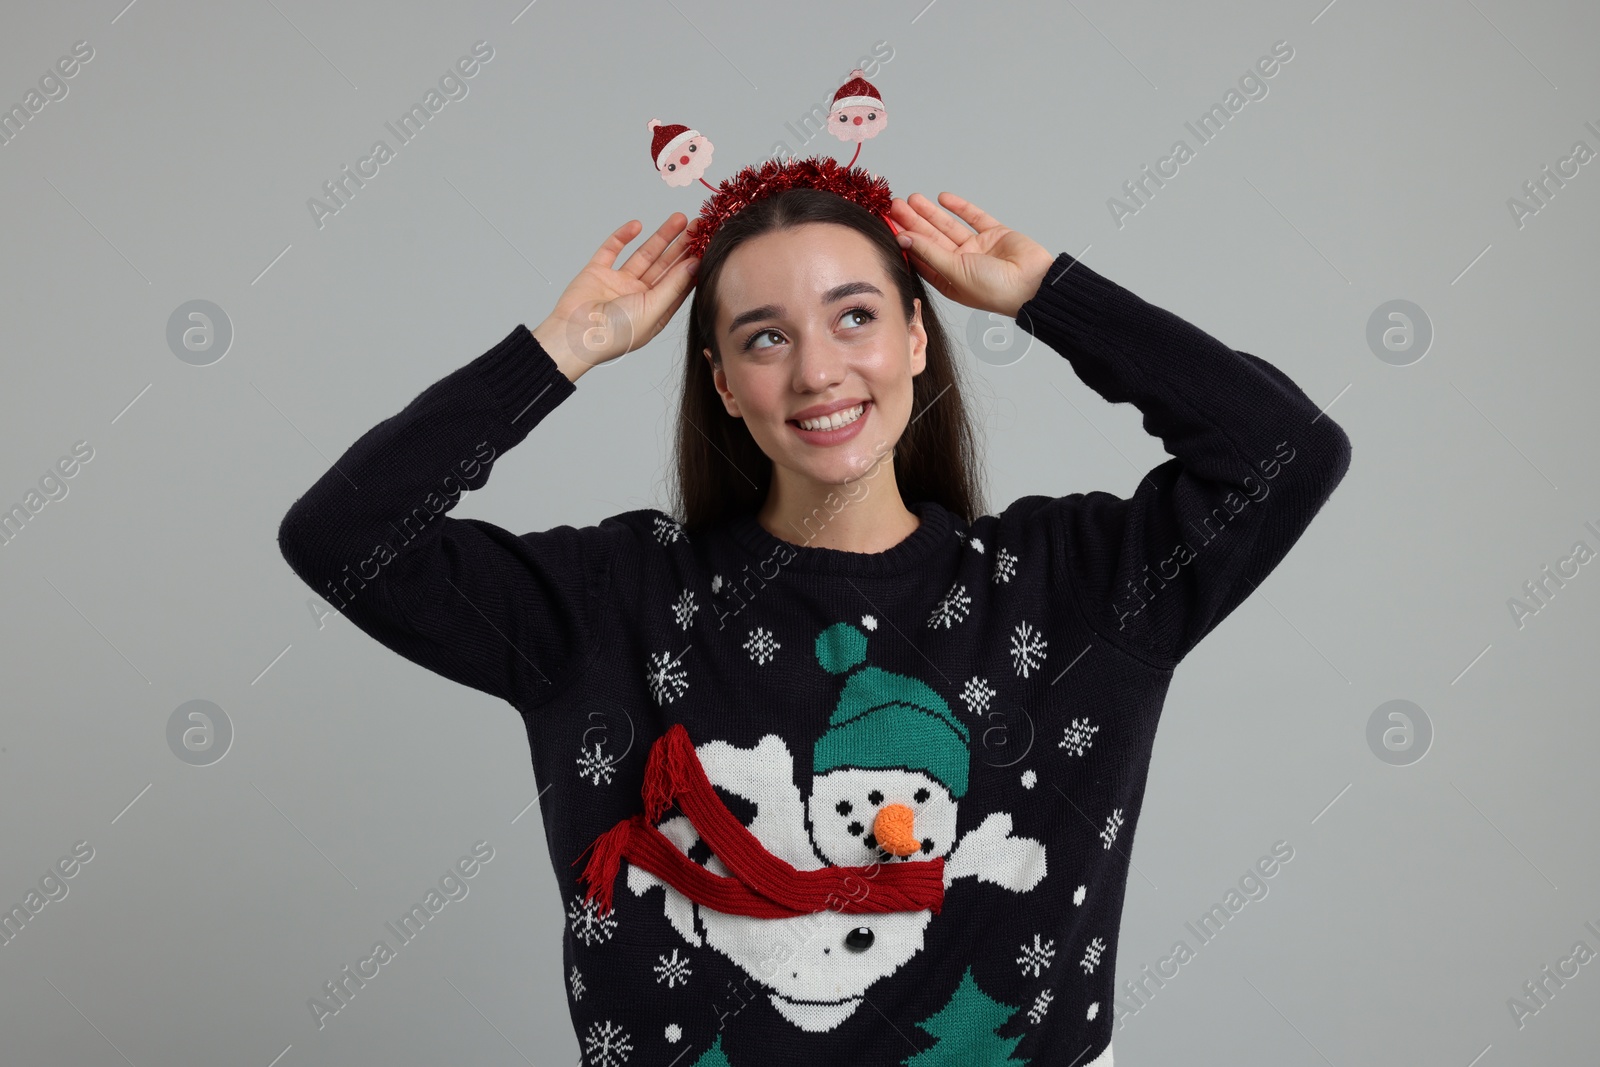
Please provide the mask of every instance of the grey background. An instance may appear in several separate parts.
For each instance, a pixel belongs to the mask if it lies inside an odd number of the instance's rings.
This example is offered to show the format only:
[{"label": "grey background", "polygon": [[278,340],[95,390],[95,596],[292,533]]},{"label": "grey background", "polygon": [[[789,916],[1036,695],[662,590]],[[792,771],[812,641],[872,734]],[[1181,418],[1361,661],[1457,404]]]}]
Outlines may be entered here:
[{"label": "grey background", "polygon": [[[1519,1030],[1506,1001],[1600,926],[1595,759],[1600,563],[1590,563],[1520,630],[1506,602],[1597,525],[1594,304],[1600,163],[1590,163],[1520,228],[1506,202],[1600,124],[1599,12],[1583,3],[1153,3],[594,4],[112,3],[9,6],[0,35],[0,103],[13,105],[79,39],[96,54],[0,154],[4,223],[0,503],[9,508],[82,439],[95,455],[0,554],[4,688],[0,735],[0,901],[9,909],[80,839],[95,855],[12,943],[0,948],[0,1023],[7,1064],[574,1063],[559,951],[562,915],[540,828],[523,726],[511,707],[409,665],[333,614],[320,621],[274,544],[282,513],[358,435],[525,321],[531,328],[612,227],[697,210],[705,188],[670,189],[650,172],[646,119],[692,124],[716,142],[713,182],[785,141],[800,154],[849,150],[785,130],[882,40],[894,53],[874,74],[893,123],[861,156],[902,195],[957,190],[1011,225],[1284,370],[1350,432],[1351,473],[1283,566],[1177,670],[1156,746],[1122,927],[1118,979],[1151,965],[1279,839],[1296,853],[1270,885],[1114,1035],[1117,1063],[1533,1065],[1593,1062],[1600,1033],[1600,962],[1591,962]],[[683,333],[682,313],[652,345],[596,373],[455,512],[527,531],[662,503]],[[970,360],[987,431],[991,513],[1022,494],[1131,489],[1165,454],[1131,407],[1107,405],[1042,345],[1008,367]],[[479,839],[496,851],[459,900],[320,1031],[306,1004]],[[480,39],[494,59],[321,230],[305,203],[358,156]],[[1295,56],[1152,200],[1118,227],[1106,205],[1282,39]],[[1421,361],[1394,367],[1367,347],[1368,316],[1395,298],[1419,304],[1436,334]],[[1368,718],[1389,699],[1414,700],[1435,731],[1425,759],[1393,767],[1368,748]],[[168,316],[196,298],[222,307],[235,333],[225,358],[197,368],[167,348]],[[195,767],[168,748],[172,711],[196,698],[221,706],[235,734],[223,760]],[[960,338],[967,309],[939,304]]]}]

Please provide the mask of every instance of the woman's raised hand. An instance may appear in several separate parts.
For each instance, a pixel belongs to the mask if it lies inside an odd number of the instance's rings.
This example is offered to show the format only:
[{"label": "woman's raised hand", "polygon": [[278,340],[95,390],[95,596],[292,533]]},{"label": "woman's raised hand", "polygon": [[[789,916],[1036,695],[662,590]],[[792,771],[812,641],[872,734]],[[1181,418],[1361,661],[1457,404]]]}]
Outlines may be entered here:
[{"label": "woman's raised hand", "polygon": [[906,200],[891,200],[891,216],[902,231],[901,244],[909,250],[915,270],[939,293],[966,306],[1014,317],[1020,308],[1037,292],[1055,258],[1046,248],[1017,231],[1008,228],[974,204],[954,194],[942,192],[939,201],[958,215],[958,219],[918,192]]},{"label": "woman's raised hand", "polygon": [[557,299],[554,310],[532,333],[572,381],[590,367],[619,357],[652,341],[674,314],[695,283],[691,268],[699,262],[682,254],[694,226],[682,212],[674,212],[645,243],[636,249],[618,269],[611,266],[624,247],[643,229],[639,220],[630,220],[614,231]]}]

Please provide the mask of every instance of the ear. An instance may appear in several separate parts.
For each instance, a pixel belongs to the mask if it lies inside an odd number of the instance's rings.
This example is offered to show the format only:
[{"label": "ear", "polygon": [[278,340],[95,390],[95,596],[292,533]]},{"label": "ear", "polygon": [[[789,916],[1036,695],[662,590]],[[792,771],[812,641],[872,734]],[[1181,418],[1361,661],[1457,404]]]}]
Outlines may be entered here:
[{"label": "ear", "polygon": [[920,298],[913,298],[914,309],[912,319],[908,327],[911,344],[909,356],[912,376],[916,376],[924,371],[926,366],[926,350],[928,338],[927,333],[921,322],[922,308]]},{"label": "ear", "polygon": [[737,403],[727,385],[725,372],[715,362],[708,346],[701,350],[711,370],[713,383],[724,404],[725,408],[733,418],[742,418]]}]

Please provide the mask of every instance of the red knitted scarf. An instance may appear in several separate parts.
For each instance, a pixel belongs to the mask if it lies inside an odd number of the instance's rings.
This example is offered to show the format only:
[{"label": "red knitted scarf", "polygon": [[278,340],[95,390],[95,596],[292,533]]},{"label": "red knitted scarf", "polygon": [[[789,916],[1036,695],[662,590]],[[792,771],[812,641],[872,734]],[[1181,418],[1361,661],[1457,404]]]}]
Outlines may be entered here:
[{"label": "red knitted scarf", "polygon": [[[613,883],[624,859],[666,882],[697,903],[717,911],[763,918],[784,918],[830,910],[849,914],[928,910],[939,913],[943,898],[943,857],[925,861],[799,870],[767,850],[717,796],[681,723],[672,725],[654,744],[647,759],[642,794],[645,810],[620,821],[597,837],[573,863],[590,854],[580,877],[588,886],[584,899],[597,901],[602,914],[611,912]],[[718,876],[692,860],[654,825],[674,801],[733,876]]]}]

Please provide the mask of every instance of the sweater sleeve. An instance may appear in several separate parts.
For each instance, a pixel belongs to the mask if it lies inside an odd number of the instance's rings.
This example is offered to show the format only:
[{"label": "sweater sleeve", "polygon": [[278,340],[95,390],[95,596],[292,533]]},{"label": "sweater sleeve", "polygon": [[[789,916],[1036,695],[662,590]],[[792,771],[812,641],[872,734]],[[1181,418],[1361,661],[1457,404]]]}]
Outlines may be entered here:
[{"label": "sweater sleeve", "polygon": [[1063,355],[1084,382],[1112,403],[1131,402],[1142,412],[1144,426],[1175,457],[1149,470],[1127,500],[1099,490],[1048,500],[1043,506],[1058,564],[1089,626],[1108,641],[1140,659],[1169,670],[1245,599],[1288,553],[1347,471],[1352,449],[1346,433],[1275,366],[1252,354],[1232,349],[1181,318],[1147,302],[1066,254],[1059,255],[1036,294],[1017,312],[1018,325]]},{"label": "sweater sleeve", "polygon": [[615,522],[580,528],[564,525],[520,536],[485,521],[450,517],[462,491],[483,487],[497,458],[520,441],[576,388],[521,323],[490,350],[428,387],[397,414],[368,429],[287,512],[277,532],[281,553],[297,575],[356,626],[394,652],[441,675],[525,708],[554,695],[593,645],[598,611],[621,527]]}]

